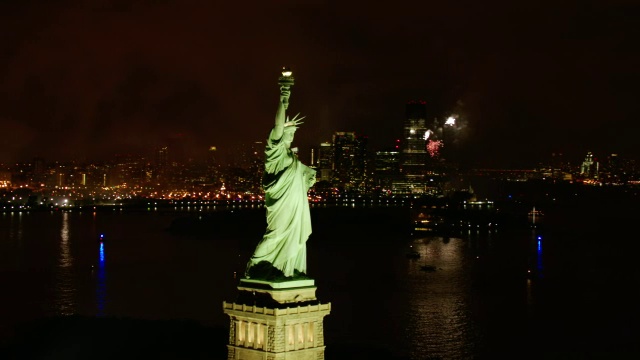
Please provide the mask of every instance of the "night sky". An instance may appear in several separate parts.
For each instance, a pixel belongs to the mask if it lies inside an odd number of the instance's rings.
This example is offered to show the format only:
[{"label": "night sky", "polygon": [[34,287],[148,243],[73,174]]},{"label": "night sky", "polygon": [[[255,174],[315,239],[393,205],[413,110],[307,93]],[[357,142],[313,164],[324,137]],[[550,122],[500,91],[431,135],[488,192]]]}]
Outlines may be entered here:
[{"label": "night sky", "polygon": [[351,131],[368,136],[371,151],[388,147],[401,135],[407,101],[426,100],[429,118],[443,119],[455,113],[458,118],[457,149],[467,162],[478,166],[515,167],[550,158],[550,153],[562,153],[570,161],[580,161],[589,150],[601,157],[613,152],[627,158],[640,159],[639,131],[640,33],[640,8],[637,1],[610,0],[606,1],[398,1],[374,3],[370,1],[193,1],[189,0],[55,1],[3,0],[0,9],[0,162],[27,161],[38,155],[48,160],[108,159],[117,153],[134,152],[149,154],[151,148],[178,138],[187,143],[189,153],[197,154],[213,144],[224,154],[243,144],[265,140],[273,123],[278,97],[277,76],[282,65],[290,66],[296,79],[289,111],[308,116],[293,143],[304,150],[329,139],[334,131]]}]

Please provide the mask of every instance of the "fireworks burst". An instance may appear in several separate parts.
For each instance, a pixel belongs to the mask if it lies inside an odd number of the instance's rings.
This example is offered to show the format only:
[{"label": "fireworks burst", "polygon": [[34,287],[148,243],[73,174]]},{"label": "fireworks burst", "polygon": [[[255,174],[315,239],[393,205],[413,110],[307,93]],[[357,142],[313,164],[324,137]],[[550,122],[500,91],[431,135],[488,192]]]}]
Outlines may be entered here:
[{"label": "fireworks burst", "polygon": [[424,135],[423,139],[426,140],[428,140],[430,136],[433,132],[434,131],[428,130],[424,133]]},{"label": "fireworks burst", "polygon": [[440,150],[443,146],[444,145],[442,141],[440,140],[429,140],[427,143],[426,149],[431,157],[434,158],[438,157],[440,154]]},{"label": "fireworks burst", "polygon": [[446,120],[445,125],[452,126],[454,126],[456,121],[457,120],[453,117],[451,116]]}]

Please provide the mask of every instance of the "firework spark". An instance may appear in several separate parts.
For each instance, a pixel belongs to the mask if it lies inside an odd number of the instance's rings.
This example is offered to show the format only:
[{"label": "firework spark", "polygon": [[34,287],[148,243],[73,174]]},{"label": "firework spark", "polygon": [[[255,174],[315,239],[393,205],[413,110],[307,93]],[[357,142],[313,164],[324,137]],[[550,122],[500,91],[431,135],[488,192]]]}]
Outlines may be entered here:
[{"label": "firework spark", "polygon": [[434,131],[428,130],[424,133],[424,135],[423,139],[426,140],[428,140],[430,136],[433,132]]},{"label": "firework spark", "polygon": [[443,146],[443,142],[440,140],[429,140],[427,144],[426,148],[429,154],[432,158],[438,158],[440,154],[440,150]]},{"label": "firework spark", "polygon": [[454,126],[455,124],[456,119],[453,117],[451,116],[446,120],[445,125]]}]

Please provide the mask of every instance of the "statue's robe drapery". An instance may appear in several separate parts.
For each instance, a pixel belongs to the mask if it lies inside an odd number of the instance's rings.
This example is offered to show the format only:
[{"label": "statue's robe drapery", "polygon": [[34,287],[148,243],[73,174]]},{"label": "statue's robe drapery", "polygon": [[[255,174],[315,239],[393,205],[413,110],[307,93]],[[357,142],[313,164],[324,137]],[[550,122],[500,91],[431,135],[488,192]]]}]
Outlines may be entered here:
[{"label": "statue's robe drapery", "polygon": [[265,204],[267,215],[267,228],[250,261],[248,268],[263,261],[267,261],[280,270],[288,277],[293,276],[295,270],[306,274],[306,242],[312,231],[311,222],[307,192],[315,181],[315,171],[300,162],[297,157],[282,138],[274,138],[274,132],[272,129],[265,150],[265,171],[263,179],[263,185],[265,193]]}]

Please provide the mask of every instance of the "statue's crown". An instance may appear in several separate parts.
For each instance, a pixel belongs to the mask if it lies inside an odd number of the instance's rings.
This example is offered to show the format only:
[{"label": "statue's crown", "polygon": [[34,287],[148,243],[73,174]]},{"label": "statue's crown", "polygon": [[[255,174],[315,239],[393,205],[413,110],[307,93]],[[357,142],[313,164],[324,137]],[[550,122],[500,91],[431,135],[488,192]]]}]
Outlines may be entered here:
[{"label": "statue's crown", "polygon": [[284,132],[295,132],[297,130],[298,126],[292,125],[290,126],[285,126],[284,128]]}]

